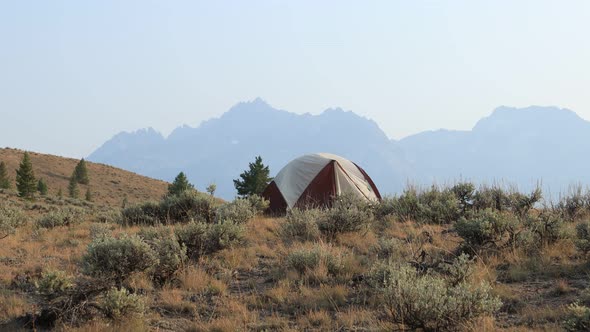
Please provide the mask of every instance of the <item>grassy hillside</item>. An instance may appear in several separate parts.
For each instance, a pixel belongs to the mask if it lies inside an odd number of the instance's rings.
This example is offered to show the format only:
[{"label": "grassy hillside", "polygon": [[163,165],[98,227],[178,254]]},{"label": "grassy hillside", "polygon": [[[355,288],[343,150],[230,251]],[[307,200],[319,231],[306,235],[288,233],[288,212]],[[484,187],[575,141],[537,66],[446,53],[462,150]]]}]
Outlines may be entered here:
[{"label": "grassy hillside", "polygon": [[[153,179],[107,165],[87,162],[90,180],[90,185],[80,185],[80,195],[82,199],[88,187],[92,194],[94,203],[100,205],[120,206],[125,198],[130,204],[150,200],[158,200],[167,190],[167,183],[160,180]],[[49,190],[49,196],[55,196],[60,188],[66,198],[69,178],[79,160],[40,153],[30,152],[36,178],[42,178],[47,182]],[[12,181],[12,188],[15,189],[15,172],[25,151],[6,148],[0,150],[0,161],[4,161],[7,165],[8,173]]]},{"label": "grassy hillside", "polygon": [[88,331],[388,331],[414,330],[431,331],[587,331],[590,323],[590,262],[590,193],[574,192],[552,207],[539,204],[540,193],[525,194],[492,188],[459,185],[452,188],[408,189],[403,195],[371,204],[344,197],[332,209],[295,211],[280,219],[262,216],[263,201],[241,199],[224,203],[206,194],[191,192],[126,208],[97,206],[73,200],[44,200],[42,205],[14,198],[0,201],[0,221],[14,225],[12,232],[0,226],[0,330],[41,329]]}]

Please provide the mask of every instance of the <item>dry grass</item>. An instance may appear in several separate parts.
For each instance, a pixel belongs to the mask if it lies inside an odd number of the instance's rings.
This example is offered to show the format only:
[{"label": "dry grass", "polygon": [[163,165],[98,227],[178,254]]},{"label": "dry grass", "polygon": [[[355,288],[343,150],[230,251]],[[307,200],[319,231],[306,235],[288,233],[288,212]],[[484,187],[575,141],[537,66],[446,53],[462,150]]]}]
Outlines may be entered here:
[{"label": "dry grass", "polygon": [[[155,284],[148,273],[136,273],[123,286],[145,298],[148,312],[143,318],[127,318],[114,322],[99,315],[83,326],[63,325],[57,329],[79,331],[115,331],[176,330],[203,331],[331,331],[382,331],[400,329],[387,320],[384,310],[367,296],[365,277],[378,258],[374,249],[384,240],[397,239],[391,259],[403,262],[415,262],[423,251],[427,265],[441,259],[452,260],[456,255],[460,240],[449,226],[422,225],[412,222],[393,222],[361,232],[339,234],[334,241],[284,242],[277,234],[283,219],[258,217],[246,222],[246,243],[185,264],[175,277],[163,285]],[[468,281],[473,284],[487,282],[493,285],[493,292],[505,303],[497,317],[483,317],[458,328],[465,331],[552,331],[561,327],[566,306],[573,301],[588,301],[588,265],[571,240],[565,239],[544,247],[536,254],[528,254],[520,250],[504,250],[476,258],[473,273]],[[34,283],[44,271],[59,270],[74,278],[81,275],[80,260],[91,240],[92,216],[77,225],[44,230],[35,229],[33,222],[42,211],[28,209],[26,203],[16,199],[14,204],[19,204],[31,217],[31,222],[0,242],[0,321],[12,321],[10,328],[17,328],[13,320],[33,311],[39,301],[34,292]],[[287,256],[298,250],[318,251],[320,257],[318,265],[301,272],[287,266]],[[110,224],[108,229],[115,235],[139,232],[141,227],[126,227]]]}]

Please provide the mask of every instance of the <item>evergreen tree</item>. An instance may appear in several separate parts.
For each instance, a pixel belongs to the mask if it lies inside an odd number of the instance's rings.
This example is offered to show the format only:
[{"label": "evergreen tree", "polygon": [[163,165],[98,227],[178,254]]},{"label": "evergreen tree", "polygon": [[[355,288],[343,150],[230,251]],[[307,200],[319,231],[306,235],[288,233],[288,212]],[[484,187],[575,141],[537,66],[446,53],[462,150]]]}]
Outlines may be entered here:
[{"label": "evergreen tree", "polygon": [[22,160],[16,172],[16,183],[19,196],[31,199],[37,190],[37,182],[35,178],[31,161],[28,152],[25,152]]},{"label": "evergreen tree", "polygon": [[0,161],[0,189],[10,189],[10,181],[8,177],[6,164],[2,161],[1,163]]},{"label": "evergreen tree", "polygon": [[269,167],[264,165],[260,156],[257,156],[254,163],[249,163],[249,170],[244,171],[240,176],[241,179],[234,179],[234,185],[239,195],[245,197],[253,195],[260,195],[272,180],[269,176]]},{"label": "evergreen tree", "polygon": [[214,196],[215,192],[217,187],[215,183],[210,183],[212,184],[208,185],[206,189],[207,193],[208,193],[212,196]]},{"label": "evergreen tree", "polygon": [[58,198],[61,199],[63,198],[63,193],[62,188],[59,188],[58,192],[57,193]]},{"label": "evergreen tree", "polygon": [[68,187],[69,196],[72,198],[78,198],[79,194],[78,183],[76,178],[74,174],[70,177],[70,179]]},{"label": "evergreen tree", "polygon": [[37,189],[39,193],[43,196],[47,195],[48,190],[48,186],[47,185],[43,179],[39,179],[37,185]]},{"label": "evergreen tree", "polygon": [[88,185],[89,183],[89,179],[88,172],[85,160],[83,159],[82,158],[76,166],[74,172],[74,176],[77,182],[78,183]]},{"label": "evergreen tree", "polygon": [[93,197],[91,193],[90,188],[87,188],[87,190],[85,196],[85,200],[89,202],[90,202],[94,199],[91,197]]},{"label": "evergreen tree", "polygon": [[177,195],[187,190],[191,190],[195,188],[194,187],[191,183],[190,184],[186,176],[183,172],[180,172],[176,177],[172,184],[171,183],[168,187],[168,194],[171,195]]}]

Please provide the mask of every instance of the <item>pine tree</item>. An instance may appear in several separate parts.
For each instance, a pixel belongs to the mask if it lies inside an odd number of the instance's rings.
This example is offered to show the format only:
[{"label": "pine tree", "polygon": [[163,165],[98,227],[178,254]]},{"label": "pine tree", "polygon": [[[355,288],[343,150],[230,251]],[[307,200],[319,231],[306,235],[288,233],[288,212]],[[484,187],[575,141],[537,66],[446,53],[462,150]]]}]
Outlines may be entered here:
[{"label": "pine tree", "polygon": [[28,152],[25,152],[22,160],[16,173],[16,183],[19,196],[31,199],[35,193],[37,189],[37,183],[34,174],[31,161]]},{"label": "pine tree", "polygon": [[217,188],[217,187],[215,183],[212,183],[208,185],[206,189],[207,193],[208,193],[212,196],[214,196],[215,192]]},{"label": "pine tree", "polygon": [[93,197],[91,193],[90,188],[87,188],[86,194],[85,195],[85,199],[86,201],[91,202],[93,199]]},{"label": "pine tree", "polygon": [[63,193],[62,188],[59,188],[58,192],[57,193],[58,198],[61,199],[63,198]]},{"label": "pine tree", "polygon": [[168,195],[177,195],[187,190],[191,190],[195,188],[194,187],[191,183],[190,184],[186,176],[183,172],[180,172],[176,177],[172,184],[171,183],[168,187]]},{"label": "pine tree", "polygon": [[253,195],[260,195],[272,180],[269,176],[269,167],[264,165],[260,156],[257,156],[254,163],[249,163],[249,170],[244,171],[240,176],[241,179],[234,179],[234,185],[239,195],[245,197]]},{"label": "pine tree", "polygon": [[47,185],[43,179],[39,179],[37,185],[37,189],[39,193],[43,196],[47,195],[48,190],[48,186]]},{"label": "pine tree", "polygon": [[74,174],[70,177],[68,188],[68,192],[70,197],[73,198],[78,198],[79,194],[78,183],[76,178]]},{"label": "pine tree", "polygon": [[82,158],[76,166],[74,172],[74,176],[77,182],[78,183],[88,185],[89,183],[89,179],[88,172],[85,160],[83,159]]},{"label": "pine tree", "polygon": [[5,162],[1,161],[3,162],[0,162],[0,189],[10,189],[10,179],[8,178],[7,169]]}]

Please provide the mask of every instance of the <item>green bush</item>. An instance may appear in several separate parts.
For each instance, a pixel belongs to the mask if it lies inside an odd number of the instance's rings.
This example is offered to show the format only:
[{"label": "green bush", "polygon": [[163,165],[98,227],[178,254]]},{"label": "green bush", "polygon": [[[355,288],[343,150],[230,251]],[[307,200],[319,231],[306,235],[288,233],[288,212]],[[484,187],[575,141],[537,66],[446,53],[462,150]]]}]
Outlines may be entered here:
[{"label": "green bush", "polygon": [[402,195],[398,198],[391,202],[391,207],[398,219],[402,221],[420,221],[422,207],[419,201],[417,189],[413,187],[409,187],[404,190]]},{"label": "green bush", "polygon": [[505,211],[510,209],[510,204],[511,204],[509,195],[499,186],[494,186],[490,187],[486,186],[481,186],[473,196],[473,208],[478,211],[489,209],[500,211]]},{"label": "green bush", "polygon": [[241,242],[242,242],[245,233],[245,229],[243,226],[232,221],[222,221],[211,225],[210,225],[206,234],[205,254],[210,254],[230,247]]},{"label": "green bush", "polygon": [[585,306],[575,303],[568,306],[568,315],[565,322],[564,326],[566,330],[571,331],[586,331],[590,330],[590,308]]},{"label": "green bush", "polygon": [[154,202],[145,202],[145,203],[138,205],[128,207],[123,209],[121,213],[120,223],[125,226],[131,226],[135,225],[142,226],[154,226],[158,225],[162,223],[161,218],[159,204]]},{"label": "green bush", "polygon": [[139,296],[135,294],[130,294],[128,290],[124,288],[118,290],[114,288],[107,292],[101,302],[100,305],[106,315],[113,319],[118,319],[130,315],[142,315],[145,311],[145,305],[143,299]]},{"label": "green bush", "polygon": [[17,228],[25,224],[27,220],[26,216],[22,210],[14,206],[8,205],[10,204],[0,203],[0,239],[7,237],[9,235],[14,233]]},{"label": "green bush", "polygon": [[288,242],[296,240],[305,241],[313,241],[318,240],[321,234],[318,225],[318,220],[324,217],[325,213],[323,210],[315,209],[299,210],[301,209],[291,209],[287,214],[284,222],[280,224],[280,228],[279,233],[284,240]]},{"label": "green bush", "polygon": [[215,217],[216,221],[226,220],[230,220],[236,223],[244,223],[255,216],[257,212],[256,208],[252,206],[250,200],[246,198],[236,198],[234,201],[220,205],[215,211]]},{"label": "green bush", "polygon": [[201,222],[192,222],[175,229],[175,233],[179,242],[182,246],[186,247],[188,256],[192,259],[197,260],[200,256],[213,253],[239,243],[242,241],[245,231],[244,227],[231,221],[223,221],[223,222],[212,224]]},{"label": "green bush", "polygon": [[385,264],[381,263],[372,268],[368,281],[375,295],[381,302],[394,323],[401,324],[412,329],[438,330],[451,330],[468,322],[480,316],[492,314],[500,308],[501,304],[498,298],[491,295],[491,288],[486,284],[472,286],[465,282],[460,282],[454,285],[448,282],[444,277],[430,273],[424,274],[419,274],[413,266],[405,265]]},{"label": "green bush", "polygon": [[590,208],[590,192],[583,193],[581,186],[578,186],[570,189],[568,194],[562,197],[557,205],[556,209],[560,212],[565,219],[569,221],[575,221],[579,219],[583,216],[588,213],[588,209]]},{"label": "green bush", "polygon": [[577,248],[585,254],[587,254],[590,250],[590,222],[582,222],[576,226],[576,238],[575,243]]},{"label": "green bush", "polygon": [[78,224],[82,222],[85,215],[85,211],[83,209],[74,207],[64,207],[54,211],[50,212],[37,220],[37,226],[43,228],[52,228],[62,226],[69,226]]},{"label": "green bush", "polygon": [[566,234],[564,230],[564,223],[560,216],[550,212],[545,211],[534,218],[530,216],[525,220],[524,225],[527,230],[532,232],[535,234],[537,242],[541,245],[551,244],[562,238],[566,237]]},{"label": "green bush", "polygon": [[454,286],[459,284],[463,282],[467,282],[468,278],[473,274],[473,260],[466,253],[462,253],[450,264],[442,264],[441,269],[446,274],[448,283]]},{"label": "green bush", "polygon": [[312,249],[302,249],[290,252],[287,256],[285,261],[285,265],[288,269],[292,269],[296,271],[301,274],[303,274],[310,270],[314,269],[319,265],[321,256],[320,251],[316,248]]},{"label": "green bush", "polygon": [[74,285],[72,278],[68,277],[63,271],[48,271],[43,273],[41,278],[36,284],[37,291],[42,295],[48,298],[53,298],[58,296],[65,291],[73,287]]},{"label": "green bush", "polygon": [[402,251],[402,247],[407,244],[400,239],[385,237],[387,238],[379,238],[377,244],[371,247],[371,252],[375,254],[378,259],[388,259],[396,256]]},{"label": "green bush", "polygon": [[470,219],[462,218],[456,223],[454,227],[460,237],[464,239],[466,244],[476,251],[485,247],[490,247],[494,249],[500,248],[504,245],[515,241],[515,237],[516,231],[519,225],[515,217],[508,213],[503,213],[489,209],[475,213]]},{"label": "green bush", "polygon": [[132,236],[124,235],[119,238],[108,237],[96,238],[89,244],[86,254],[82,258],[83,272],[88,275],[110,281],[114,281],[119,285],[133,273],[145,271],[149,270],[158,265],[159,262],[157,253],[145,242],[139,236]]},{"label": "green bush", "polygon": [[448,189],[444,189],[442,190],[435,186],[432,186],[430,190],[424,192],[419,196],[419,200],[421,207],[419,210],[418,221],[435,224],[448,224],[457,221],[461,215],[460,202],[452,191]]},{"label": "green bush", "polygon": [[508,197],[509,199],[511,209],[515,214],[521,218],[524,218],[533,207],[538,202],[542,199],[542,192],[540,188],[537,188],[528,195],[522,193],[516,192],[511,193]]},{"label": "green bush", "polygon": [[157,282],[162,283],[170,279],[181,269],[187,258],[187,248],[179,243],[174,233],[172,233],[170,229],[163,227],[160,228],[150,228],[142,229],[138,234],[154,251],[158,257],[158,264],[153,269],[153,277]]},{"label": "green bush", "polygon": [[335,199],[332,207],[326,210],[324,217],[318,220],[318,226],[321,232],[330,239],[334,238],[336,234],[347,232],[359,231],[368,227],[374,219],[371,204],[355,195],[349,194],[344,194]]},{"label": "green bush", "polygon": [[91,239],[95,239],[99,238],[108,237],[111,233],[111,229],[108,225],[102,224],[92,224],[89,230]]},{"label": "green bush", "polygon": [[214,198],[208,195],[191,190],[187,190],[180,193],[181,194],[166,197],[160,202],[159,206],[160,214],[167,223],[171,223],[188,222],[192,220],[203,220],[207,222],[213,222],[215,209],[214,202]]},{"label": "green bush", "polygon": [[466,216],[467,212],[471,210],[473,205],[473,199],[475,192],[475,188],[474,184],[468,182],[456,183],[451,189],[450,189],[453,193],[459,202],[459,207],[462,216]]},{"label": "green bush", "polygon": [[249,199],[250,204],[256,212],[257,214],[265,212],[268,209],[270,205],[270,201],[265,199],[258,195],[254,194],[247,197],[248,201]]}]

